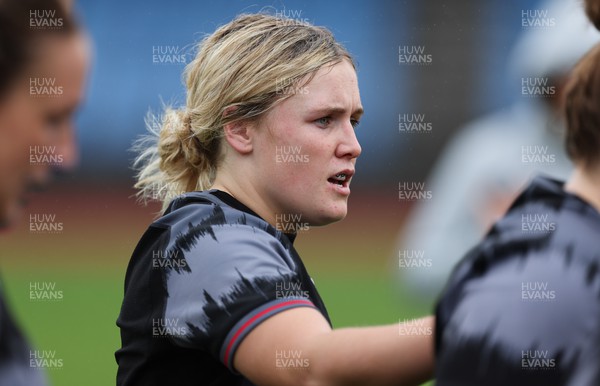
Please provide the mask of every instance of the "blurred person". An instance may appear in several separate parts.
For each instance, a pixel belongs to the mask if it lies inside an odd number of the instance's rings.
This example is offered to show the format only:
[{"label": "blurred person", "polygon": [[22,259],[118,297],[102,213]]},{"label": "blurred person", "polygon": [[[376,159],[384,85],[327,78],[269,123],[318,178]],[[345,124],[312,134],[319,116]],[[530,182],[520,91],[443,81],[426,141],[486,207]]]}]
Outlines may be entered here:
[{"label": "blurred person", "polygon": [[483,385],[572,386],[600,384],[600,105],[600,45],[596,45],[575,67],[566,88],[566,149],[576,167],[566,183],[546,177],[537,176],[511,206],[508,212],[455,269],[437,307],[436,322],[436,377],[438,385]]},{"label": "blurred person", "polygon": [[[7,229],[18,220],[29,190],[38,188],[47,183],[54,168],[69,168],[76,162],[76,156],[72,119],[75,110],[82,99],[83,85],[88,65],[88,43],[70,12],[61,2],[53,0],[0,0],[0,228]],[[34,386],[46,384],[44,373],[30,364],[30,346],[12,317],[0,287],[0,385],[21,386]]]},{"label": "blurred person", "polygon": [[600,30],[600,1],[598,0],[585,0],[584,2],[585,6],[585,10],[588,17],[595,27]]},{"label": "blurred person", "polygon": [[[124,299],[117,323],[121,331],[122,347],[116,353],[118,386],[146,385],[293,385],[324,384],[417,385],[432,375],[432,334],[400,334],[401,324],[333,330],[325,306],[293,245],[297,231],[338,221],[346,216],[350,184],[361,149],[354,132],[363,112],[353,59],[327,29],[263,14],[241,15],[203,40],[196,57],[186,68],[187,105],[179,109],[168,108],[162,118],[149,121],[162,124],[151,139],[137,143],[140,155],[135,164],[139,171],[136,187],[147,197],[163,194],[166,212],[148,228],[134,251],[126,274]],[[431,317],[412,322],[426,330],[433,328]],[[173,192],[184,193],[170,201]]]},{"label": "blurred person", "polygon": [[536,173],[542,172],[555,178],[566,179],[573,167],[563,149],[562,142],[564,123],[561,117],[561,97],[568,72],[580,57],[600,39],[600,35],[587,20],[578,0],[550,0],[540,4],[539,9],[547,12],[547,17],[556,18],[554,27],[528,30],[514,47],[511,55],[509,81],[520,86],[523,78],[546,80],[554,94],[536,97],[523,95],[510,107],[501,109],[476,120],[463,127],[446,147],[430,174],[426,183],[434,198],[416,205],[400,233],[393,258],[397,267],[403,251],[420,251],[430,264],[425,267],[412,267],[409,262],[401,261],[406,267],[398,270],[400,285],[406,287],[416,296],[431,303],[438,296],[453,267],[470,248],[477,243],[494,222],[504,214],[518,193]]},{"label": "blurred person", "polygon": [[[44,186],[54,168],[71,168],[77,159],[72,120],[73,115],[82,98],[84,80],[89,59],[88,44],[69,12],[63,9],[61,1],[29,0],[22,1],[0,0],[1,18],[0,31],[0,137],[0,224],[6,227],[18,219],[28,189]],[[44,148],[55,147],[56,152],[62,156],[58,162],[33,162],[38,159],[43,161],[45,155],[40,153]],[[53,24],[44,20],[57,20],[61,26],[56,28],[45,28],[44,24]],[[34,27],[30,23],[37,23],[41,27]],[[30,11],[37,12],[34,16],[30,16]],[[41,16],[45,11],[50,12],[45,16]],[[35,151],[38,157],[31,158]]]}]

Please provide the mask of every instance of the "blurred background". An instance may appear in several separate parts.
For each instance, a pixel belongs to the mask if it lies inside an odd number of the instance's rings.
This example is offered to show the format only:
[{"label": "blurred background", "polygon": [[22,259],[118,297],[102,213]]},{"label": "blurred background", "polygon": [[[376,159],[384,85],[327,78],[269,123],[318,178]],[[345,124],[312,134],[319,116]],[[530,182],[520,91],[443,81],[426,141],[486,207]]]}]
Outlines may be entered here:
[{"label": "blurred background", "polygon": [[[570,166],[564,158],[560,141],[559,97],[568,69],[598,37],[582,38],[583,18],[569,19],[565,1],[511,0],[468,1],[368,0],[320,1],[295,0],[161,1],[78,0],[75,5],[92,38],[95,50],[87,97],[77,119],[81,161],[75,173],[59,177],[49,190],[34,197],[18,227],[0,235],[0,255],[9,301],[38,350],[54,350],[65,365],[48,371],[53,385],[109,385],[115,383],[114,351],[121,345],[116,322],[123,291],[123,281],[130,254],[145,229],[161,208],[156,202],[145,207],[135,202],[131,164],[134,154],[129,151],[133,140],[145,132],[144,118],[149,111],[160,112],[164,104],[181,105],[185,100],[182,72],[200,39],[240,13],[266,11],[328,27],[356,58],[362,101],[366,112],[356,133],[362,146],[347,219],[337,224],[303,232],[295,243],[327,305],[335,327],[393,323],[433,312],[434,302],[451,267],[501,213],[531,174],[540,171],[566,177]],[[63,295],[56,300],[31,300],[30,289],[40,284],[52,286]],[[37,232],[30,225],[38,215],[49,215],[61,229],[54,232]]]}]

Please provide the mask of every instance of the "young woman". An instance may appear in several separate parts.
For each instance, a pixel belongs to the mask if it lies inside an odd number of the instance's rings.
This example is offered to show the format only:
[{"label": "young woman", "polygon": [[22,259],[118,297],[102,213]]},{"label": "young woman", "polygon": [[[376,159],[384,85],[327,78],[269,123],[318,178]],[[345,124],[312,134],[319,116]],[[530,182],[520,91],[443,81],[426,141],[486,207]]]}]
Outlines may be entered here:
[{"label": "young woman", "polygon": [[[62,2],[53,0],[1,0],[0,5],[0,230],[6,229],[19,218],[28,189],[47,183],[53,168],[70,168],[76,161],[72,116],[82,98],[83,86],[89,59],[89,47],[87,40]],[[0,384],[15,386],[36,386],[46,384],[44,372],[30,365],[30,348],[19,327],[15,322],[5,302],[2,288],[0,288]],[[44,149],[50,149],[60,162],[49,162]]]},{"label": "young woman", "polygon": [[[165,213],[148,228],[132,255],[125,282],[125,296],[117,324],[121,328],[122,348],[115,353],[119,366],[117,381],[120,386],[143,385],[384,385],[417,384],[429,378],[433,369],[431,335],[400,334],[398,325],[332,330],[327,311],[293,244],[296,229],[327,224],[344,219],[356,160],[362,150],[353,132],[363,112],[353,59],[326,29],[262,14],[242,15],[215,32],[201,43],[196,58],[186,67],[187,106],[166,111],[155,143],[142,142],[137,186],[145,196],[183,194],[168,203]],[[297,157],[282,157],[292,149]],[[431,327],[431,317],[420,322]]]},{"label": "young woman", "polygon": [[576,166],[571,178],[565,183],[542,177],[536,178],[515,201],[504,218],[497,223],[480,244],[473,249],[457,267],[438,306],[436,324],[436,376],[438,385],[488,385],[567,386],[600,384],[600,162],[600,45],[593,48],[575,67],[566,89],[566,144],[568,153]]},{"label": "young woman", "polygon": [[[8,226],[18,218],[28,189],[45,184],[54,168],[68,169],[75,164],[76,153],[72,120],[75,111],[83,97],[83,87],[89,60],[89,45],[87,39],[76,24],[70,12],[64,9],[62,0],[2,0],[0,5],[0,226]],[[49,162],[44,157],[44,149],[51,149],[63,162]]]}]

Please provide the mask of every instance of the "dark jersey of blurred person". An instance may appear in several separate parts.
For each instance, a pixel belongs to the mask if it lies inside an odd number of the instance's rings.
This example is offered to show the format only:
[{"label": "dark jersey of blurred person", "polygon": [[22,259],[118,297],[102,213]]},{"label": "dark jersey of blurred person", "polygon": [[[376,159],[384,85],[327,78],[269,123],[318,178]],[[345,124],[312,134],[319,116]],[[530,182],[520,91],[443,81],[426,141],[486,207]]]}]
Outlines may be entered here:
[{"label": "dark jersey of blurred person", "polygon": [[[30,150],[53,147],[55,154],[62,155],[62,164],[57,167],[69,168],[75,161],[75,149],[71,117],[82,97],[82,90],[88,59],[87,43],[69,12],[58,0],[0,0],[0,229],[7,230],[18,219],[28,191],[46,183],[55,166],[47,163],[30,162]],[[30,363],[30,347],[13,319],[7,306],[3,289],[0,285],[0,385],[21,386],[35,386],[45,384],[45,374]],[[42,79],[51,80],[56,86],[53,92],[45,92]]]},{"label": "dark jersey of blurred person", "polygon": [[600,46],[595,46],[574,68],[566,90],[566,148],[576,167],[570,179],[565,183],[542,177],[536,178],[515,201],[504,218],[497,222],[482,242],[471,251],[456,268],[437,307],[436,322],[436,376],[438,385],[528,385],[553,386],[600,385]]},{"label": "dark jersey of blurred person", "polygon": [[115,353],[119,366],[116,384],[122,386],[183,385],[237,385],[370,384],[374,385],[417,384],[426,379],[432,369],[432,336],[399,336],[398,325],[332,330],[324,304],[293,245],[296,230],[332,223],[345,218],[352,174],[361,149],[354,131],[362,112],[354,61],[326,28],[262,14],[242,15],[218,29],[200,44],[197,56],[186,68],[187,104],[179,109],[168,108],[155,129],[158,139],[140,143],[138,187],[148,196],[160,195],[168,209],[149,228],[134,251],[126,274],[124,299],[117,323],[121,330],[122,348]]}]

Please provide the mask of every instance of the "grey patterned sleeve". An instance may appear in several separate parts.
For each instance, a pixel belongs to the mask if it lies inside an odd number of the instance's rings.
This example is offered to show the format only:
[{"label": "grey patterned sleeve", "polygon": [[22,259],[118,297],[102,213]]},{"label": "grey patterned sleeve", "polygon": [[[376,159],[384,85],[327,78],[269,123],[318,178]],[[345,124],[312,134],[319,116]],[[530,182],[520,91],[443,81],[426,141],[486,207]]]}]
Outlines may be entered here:
[{"label": "grey patterned sleeve", "polygon": [[185,229],[171,229],[171,238],[165,254],[180,261],[173,268],[165,271],[165,284],[168,295],[164,315],[163,328],[171,326],[171,338],[176,344],[207,351],[231,369],[235,351],[245,336],[262,321],[284,310],[296,307],[315,307],[300,282],[296,265],[290,254],[291,243],[282,243],[281,235],[269,229],[266,223],[249,218],[244,214],[236,218],[230,218],[231,213],[220,213],[223,209],[217,206],[209,217],[194,226],[190,222]]}]

